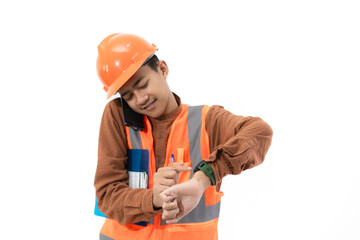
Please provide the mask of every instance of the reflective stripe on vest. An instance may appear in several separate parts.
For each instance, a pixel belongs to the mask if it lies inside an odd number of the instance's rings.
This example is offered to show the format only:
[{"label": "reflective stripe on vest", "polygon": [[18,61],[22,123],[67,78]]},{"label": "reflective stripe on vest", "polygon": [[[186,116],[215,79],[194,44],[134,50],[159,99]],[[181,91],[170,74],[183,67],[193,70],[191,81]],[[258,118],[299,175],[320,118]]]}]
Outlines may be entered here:
[{"label": "reflective stripe on vest", "polygon": [[114,239],[106,236],[100,233],[100,235],[99,239],[102,240],[114,240]]},{"label": "reflective stripe on vest", "polygon": [[133,128],[129,128],[129,132],[131,143],[130,141],[131,145],[131,149],[140,149],[142,148],[142,144],[141,137],[139,131],[135,131]]}]

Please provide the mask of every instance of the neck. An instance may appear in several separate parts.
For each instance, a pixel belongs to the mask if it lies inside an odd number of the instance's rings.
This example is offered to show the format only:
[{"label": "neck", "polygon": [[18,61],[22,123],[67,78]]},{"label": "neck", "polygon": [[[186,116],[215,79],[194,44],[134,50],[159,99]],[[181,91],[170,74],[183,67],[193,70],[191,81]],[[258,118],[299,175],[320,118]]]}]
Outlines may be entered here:
[{"label": "neck", "polygon": [[178,108],[179,105],[175,98],[174,94],[171,91],[170,93],[169,100],[167,108],[165,112],[168,114],[169,113],[171,113]]},{"label": "neck", "polygon": [[177,110],[180,104],[180,102],[178,103],[173,93],[171,91],[165,109],[165,110],[162,115],[156,118],[157,119],[163,119],[170,115]]}]

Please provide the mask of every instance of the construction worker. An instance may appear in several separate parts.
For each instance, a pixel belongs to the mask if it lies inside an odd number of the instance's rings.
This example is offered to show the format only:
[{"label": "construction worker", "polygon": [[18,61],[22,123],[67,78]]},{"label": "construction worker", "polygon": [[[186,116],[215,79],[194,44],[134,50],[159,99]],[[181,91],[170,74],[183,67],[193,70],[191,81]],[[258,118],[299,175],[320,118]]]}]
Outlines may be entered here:
[{"label": "construction worker", "polygon": [[99,136],[98,163],[95,179],[97,202],[100,211],[107,216],[100,233],[100,239],[208,239],[218,239],[217,226],[220,210],[220,204],[223,194],[220,190],[222,178],[229,174],[238,174],[263,162],[272,138],[272,129],[261,118],[237,116],[232,114],[220,106],[190,106],[182,103],[180,98],[170,90],[166,81],[169,69],[165,61],[159,60],[155,54],[157,47],[138,36],[118,33],[108,36],[98,45],[97,71],[109,99],[113,94],[120,93],[121,98],[115,98],[107,103],[102,117]]}]

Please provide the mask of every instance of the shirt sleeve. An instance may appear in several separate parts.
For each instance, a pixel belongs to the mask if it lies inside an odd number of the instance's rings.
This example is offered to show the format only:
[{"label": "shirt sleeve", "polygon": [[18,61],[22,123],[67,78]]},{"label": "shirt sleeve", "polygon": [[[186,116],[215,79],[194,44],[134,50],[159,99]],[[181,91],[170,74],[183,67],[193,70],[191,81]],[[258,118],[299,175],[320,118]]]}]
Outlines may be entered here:
[{"label": "shirt sleeve", "polygon": [[234,115],[220,106],[212,106],[209,110],[206,119],[206,127],[209,137],[210,151],[211,153],[209,159],[205,160],[213,169],[217,185],[221,183],[223,177],[229,174],[239,174],[244,170],[249,169],[262,163],[269,148],[271,143],[273,132],[270,126],[260,118],[256,117],[247,117]]},{"label": "shirt sleeve", "polygon": [[121,224],[135,223],[141,221],[147,221],[161,213],[160,211],[155,211],[153,207],[152,194],[152,189],[133,189],[128,186],[127,163],[127,142],[124,123],[122,121],[121,106],[120,102],[115,99],[107,104],[102,117],[99,136],[98,153],[98,163],[96,171],[94,184],[95,186],[99,210],[103,212],[106,216],[115,219]]}]

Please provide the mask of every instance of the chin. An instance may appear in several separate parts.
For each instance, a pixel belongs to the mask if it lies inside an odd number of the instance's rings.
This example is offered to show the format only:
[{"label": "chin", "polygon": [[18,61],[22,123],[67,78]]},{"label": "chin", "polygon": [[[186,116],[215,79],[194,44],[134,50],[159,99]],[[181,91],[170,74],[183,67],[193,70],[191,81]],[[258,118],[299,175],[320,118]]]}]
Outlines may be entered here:
[{"label": "chin", "polygon": [[156,111],[147,112],[146,115],[152,118],[158,118],[162,116],[164,112],[162,111],[158,111],[158,109],[154,110]]},{"label": "chin", "polygon": [[146,114],[147,116],[153,118],[157,118],[161,117],[161,114],[157,114],[153,113],[155,114]]}]

